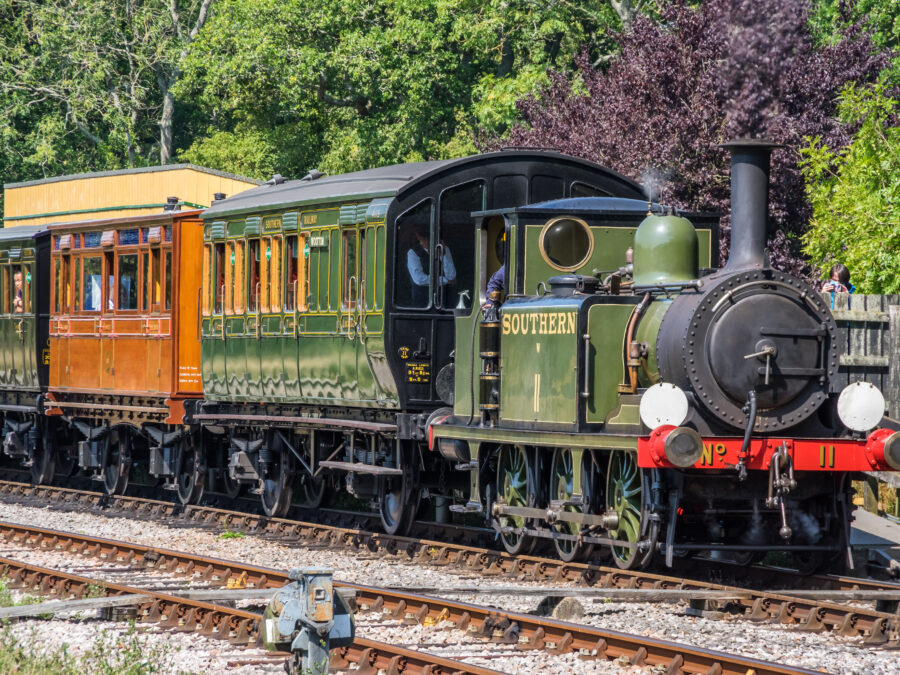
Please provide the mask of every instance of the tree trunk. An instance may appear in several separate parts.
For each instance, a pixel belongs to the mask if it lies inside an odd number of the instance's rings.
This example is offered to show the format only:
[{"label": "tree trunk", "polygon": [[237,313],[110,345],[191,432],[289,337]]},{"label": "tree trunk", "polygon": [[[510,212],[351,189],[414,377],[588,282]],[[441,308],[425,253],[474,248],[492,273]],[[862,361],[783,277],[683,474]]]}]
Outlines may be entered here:
[{"label": "tree trunk", "polygon": [[172,158],[173,134],[173,122],[175,103],[174,94],[172,90],[176,77],[174,73],[167,84],[162,87],[162,94],[163,104],[159,122],[160,132],[160,164],[164,165],[170,162]]},{"label": "tree trunk", "polygon": [[637,11],[632,0],[610,0],[610,4],[622,23],[622,28],[624,32],[630,32],[634,17]]}]

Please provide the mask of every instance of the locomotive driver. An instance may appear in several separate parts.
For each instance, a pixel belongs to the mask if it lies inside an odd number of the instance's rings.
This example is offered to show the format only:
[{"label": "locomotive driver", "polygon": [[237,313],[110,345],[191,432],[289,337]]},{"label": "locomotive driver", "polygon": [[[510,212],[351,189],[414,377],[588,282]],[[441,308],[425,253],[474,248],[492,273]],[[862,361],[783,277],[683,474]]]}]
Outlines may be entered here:
[{"label": "locomotive driver", "polygon": [[[428,305],[429,283],[431,264],[430,239],[428,231],[423,228],[415,232],[416,243],[411,246],[407,254],[407,266],[412,284],[412,302],[414,307],[424,307]],[[443,305],[453,307],[456,303],[455,293],[449,288],[455,285],[456,271],[451,252],[447,246],[442,244],[443,253],[440,280],[442,288]]]}]

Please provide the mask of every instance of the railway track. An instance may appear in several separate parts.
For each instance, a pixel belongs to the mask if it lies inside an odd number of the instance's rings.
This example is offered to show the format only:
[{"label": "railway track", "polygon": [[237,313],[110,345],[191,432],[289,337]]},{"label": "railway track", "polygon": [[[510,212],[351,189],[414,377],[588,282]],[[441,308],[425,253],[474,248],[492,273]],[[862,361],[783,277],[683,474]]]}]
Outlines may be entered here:
[{"label": "railway track", "polygon": [[[576,653],[580,658],[617,660],[621,663],[665,667],[668,673],[713,673],[741,675],[751,672],[761,675],[815,672],[784,665],[655,639],[434,597],[356,584],[335,582],[335,586],[353,594],[357,611],[413,624],[435,624],[444,622],[475,637],[525,650],[545,650],[552,654]],[[146,567],[203,581],[206,585],[274,589],[290,581],[285,571],[165,549],[10,523],[0,523],[0,537],[12,544],[84,558],[93,558],[112,564]],[[144,593],[148,599],[140,603],[140,620],[161,620],[164,627],[184,629],[192,627],[205,634],[221,637],[233,643],[254,644],[257,640],[261,616],[250,612],[114,584],[104,584],[106,594]],[[91,579],[0,558],[0,568],[18,584],[66,597],[84,592]],[[400,660],[393,661],[395,673],[492,673],[457,662],[438,663],[427,671],[429,655],[418,653],[417,661],[382,644],[358,644],[357,651],[339,656],[354,664],[367,659],[406,659],[406,669],[397,668]]]},{"label": "railway track", "polygon": [[[0,496],[20,501],[34,499],[45,502],[93,508],[105,506],[130,517],[162,518],[205,526],[214,526],[272,537],[287,544],[344,547],[352,550],[387,553],[412,562],[513,579],[562,583],[569,582],[604,588],[715,591],[732,593],[733,597],[725,601],[709,601],[710,608],[727,601],[730,610],[750,620],[771,621],[797,625],[808,631],[834,631],[843,636],[865,638],[867,643],[892,647],[900,646],[900,615],[867,607],[828,602],[783,592],[759,590],[714,582],[639,571],[629,571],[583,563],[569,563],[533,556],[511,556],[499,551],[449,542],[400,537],[335,526],[280,519],[204,506],[190,506],[134,497],[111,497],[100,493],[0,481]],[[803,577],[789,570],[762,568],[757,572],[762,578],[796,585],[799,579],[817,587],[834,590],[900,591],[900,584],[829,575]],[[712,576],[723,568],[717,567],[704,570]],[[0,536],[7,531],[0,527]]]},{"label": "railway track", "polygon": [[[90,590],[95,596],[98,592],[108,596],[140,596],[134,602],[139,622],[157,623],[163,628],[196,632],[208,637],[222,639],[239,646],[257,646],[263,615],[219,604],[196,600],[139,587],[118,584],[24,563],[8,558],[0,558],[0,570],[11,587],[33,590],[50,597],[81,598]],[[382,671],[415,675],[497,675],[497,671],[430,654],[364,638],[357,638],[352,645],[332,650],[332,670],[352,670],[357,674]],[[135,560],[126,553],[125,559],[131,564]]]}]

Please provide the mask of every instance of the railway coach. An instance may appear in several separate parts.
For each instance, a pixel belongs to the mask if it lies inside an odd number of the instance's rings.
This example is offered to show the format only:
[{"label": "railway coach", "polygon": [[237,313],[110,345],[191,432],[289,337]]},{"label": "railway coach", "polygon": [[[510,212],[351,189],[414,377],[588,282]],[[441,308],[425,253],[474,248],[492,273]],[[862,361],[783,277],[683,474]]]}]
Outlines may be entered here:
[{"label": "railway coach", "polygon": [[198,498],[206,481],[205,463],[200,460],[194,432],[185,424],[184,401],[201,396],[198,310],[202,227],[198,210],[50,225],[46,228],[47,260],[52,271],[45,277],[49,319],[49,364],[46,416],[55,430],[56,461],[65,472],[80,468],[99,480],[110,495],[124,491],[134,467],[143,472],[141,478],[155,480],[173,489],[185,503]]}]

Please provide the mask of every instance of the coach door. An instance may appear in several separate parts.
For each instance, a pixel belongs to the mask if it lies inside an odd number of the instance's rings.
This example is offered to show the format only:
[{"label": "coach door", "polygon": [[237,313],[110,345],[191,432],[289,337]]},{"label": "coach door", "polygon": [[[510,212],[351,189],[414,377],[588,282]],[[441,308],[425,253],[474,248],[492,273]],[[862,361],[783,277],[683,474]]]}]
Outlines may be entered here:
[{"label": "coach door", "polygon": [[307,310],[308,287],[307,282],[307,267],[305,254],[307,238],[305,233],[286,233],[284,237],[284,318],[282,323],[281,356],[285,397],[292,400],[300,398],[302,391],[300,380],[299,341],[301,317]]},{"label": "coach door", "polygon": [[361,229],[355,224],[341,228],[341,299],[339,313],[339,331],[342,338],[337,341],[340,355],[341,397],[347,400],[356,400],[360,396],[357,377],[358,361],[361,340],[360,309],[359,305],[361,280],[359,270]]}]

